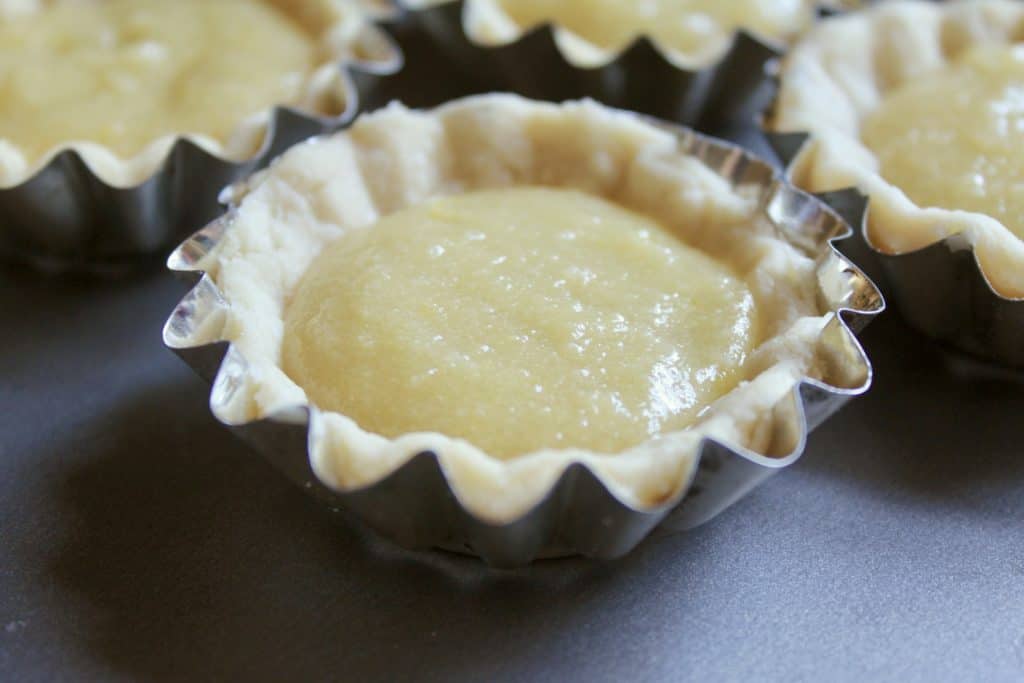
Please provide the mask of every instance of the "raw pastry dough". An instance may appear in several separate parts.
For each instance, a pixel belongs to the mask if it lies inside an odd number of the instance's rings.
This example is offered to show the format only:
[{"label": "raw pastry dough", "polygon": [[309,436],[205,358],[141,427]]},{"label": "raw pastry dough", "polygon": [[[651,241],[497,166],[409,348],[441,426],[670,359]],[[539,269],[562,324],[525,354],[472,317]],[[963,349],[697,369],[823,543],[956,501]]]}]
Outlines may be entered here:
[{"label": "raw pastry dough", "polygon": [[[1011,46],[1024,34],[1024,4],[1007,0],[976,0],[944,3],[894,0],[862,12],[825,20],[792,50],[782,67],[779,97],[769,126],[778,131],[810,131],[811,138],[789,169],[794,183],[815,193],[855,186],[870,197],[867,237],[878,250],[894,254],[917,250],[957,234],[973,248],[983,273],[995,291],[1006,298],[1024,298],[1024,243],[1013,230],[1020,230],[1020,163],[1011,147],[1021,141],[1020,56]],[[904,115],[921,119],[900,121]]]},{"label": "raw pastry dough", "polygon": [[[211,399],[212,410],[225,422],[240,424],[276,414],[290,420],[294,407],[311,405],[309,446],[314,470],[327,485],[346,489],[373,484],[422,451],[435,452],[460,502],[480,518],[499,523],[518,517],[544,496],[566,467],[576,462],[589,466],[622,501],[645,508],[670,499],[688,484],[702,439],[710,437],[769,456],[788,454],[796,445],[776,433],[777,410],[806,376],[844,387],[862,387],[868,376],[867,364],[840,364],[825,339],[846,333],[832,310],[824,310],[823,281],[813,254],[787,241],[766,210],[766,189],[758,185],[735,187],[688,152],[677,136],[632,115],[588,102],[554,105],[504,94],[459,100],[432,111],[410,111],[396,105],[363,117],[344,132],[295,147],[239,191],[216,248],[199,264],[224,297],[224,319],[198,330],[192,345],[223,338],[232,344]],[[367,429],[350,415],[324,408],[296,380],[297,346],[290,348],[288,323],[323,325],[324,334],[341,333],[343,325],[317,318],[315,297],[337,298],[321,292],[317,272],[339,258],[330,245],[374,246],[389,238],[368,232],[398,230],[409,212],[456,211],[483,203],[497,210],[522,187],[545,187],[552,195],[606,208],[626,233],[615,237],[623,270],[632,271],[636,259],[661,269],[674,253],[709,274],[725,266],[729,277],[692,305],[709,304],[708,313],[753,328],[754,310],[744,312],[748,293],[756,309],[757,329],[749,344],[720,321],[698,332],[682,330],[674,313],[669,315],[664,345],[704,334],[740,348],[725,352],[723,366],[736,386],[719,397],[713,390],[678,424],[630,446],[636,436],[604,444],[584,438],[578,448],[535,442],[537,450],[501,459],[523,449],[516,445],[492,455],[477,444],[433,428],[403,433],[375,423],[384,434]],[[373,326],[388,326],[392,308],[408,306],[379,279],[392,276],[368,254],[352,274],[363,298],[342,315],[375,318]],[[595,243],[579,256],[596,259],[594,274],[624,282],[623,293],[612,283],[594,292],[596,297],[636,293],[643,305],[656,306],[659,294],[696,293],[691,285],[665,283],[665,271],[655,275],[654,292],[634,291],[626,273],[615,274],[610,255]],[[488,384],[483,367],[468,398],[449,392],[441,409],[474,411],[475,396],[508,387]],[[436,310],[405,320],[398,310],[394,331],[418,335],[439,320]],[[574,306],[550,283],[538,283],[546,305],[568,316]],[[644,239],[630,226],[634,220],[662,225],[680,245],[661,232]],[[443,244],[428,234],[409,238],[408,248],[425,247],[428,259]],[[649,358],[659,343],[653,338],[631,340],[628,348]],[[417,287],[413,266],[397,263],[393,277]],[[384,348],[372,363],[383,364],[402,357]],[[473,339],[478,330],[452,329],[455,341]],[[444,306],[448,297],[427,295],[426,307]],[[626,362],[608,372],[650,371]],[[481,310],[494,283],[480,283]],[[537,267],[549,275],[560,267],[550,259]],[[492,322],[499,335],[510,331],[508,322]],[[449,313],[460,326],[471,312]],[[634,388],[649,379],[646,374],[628,380]],[[542,390],[556,390],[551,378],[543,377]],[[488,354],[480,348],[471,355],[483,363]],[[381,308],[373,308],[374,292],[381,292]],[[554,323],[549,333],[564,334],[566,328]],[[600,227],[584,241],[603,239]],[[539,359],[536,370],[546,372],[547,360]],[[557,211],[580,212],[570,204]]]},{"label": "raw pastry dough", "polygon": [[12,141],[32,162],[66,141],[85,140],[104,145],[120,157],[134,156],[157,138],[182,132],[202,134],[225,143],[241,120],[276,103],[296,101],[316,59],[316,41],[291,19],[262,0],[106,0],[102,2],[58,2],[41,11],[0,22],[0,83],[4,83],[0,105],[0,138]]},{"label": "raw pastry dough", "polygon": [[344,111],[349,86],[340,66],[347,59],[385,60],[395,58],[367,24],[373,16],[365,0],[0,0],[0,189],[24,182],[56,153],[70,148],[80,153],[92,171],[109,184],[123,187],[141,183],[162,163],[175,141],[184,136],[216,156],[236,162],[252,157],[263,144],[271,107],[285,104],[313,114],[333,116]]},{"label": "raw pastry dough", "polygon": [[[684,68],[702,68],[720,59],[727,50],[737,30],[745,29],[771,42],[788,42],[813,23],[817,3],[812,0],[466,0],[464,20],[467,34],[473,39],[488,45],[511,43],[537,25],[547,23],[555,25],[558,45],[569,62],[580,67],[593,67],[612,61],[618,53],[639,36],[649,36],[672,62]],[[405,0],[413,8],[441,4],[452,0]]]}]

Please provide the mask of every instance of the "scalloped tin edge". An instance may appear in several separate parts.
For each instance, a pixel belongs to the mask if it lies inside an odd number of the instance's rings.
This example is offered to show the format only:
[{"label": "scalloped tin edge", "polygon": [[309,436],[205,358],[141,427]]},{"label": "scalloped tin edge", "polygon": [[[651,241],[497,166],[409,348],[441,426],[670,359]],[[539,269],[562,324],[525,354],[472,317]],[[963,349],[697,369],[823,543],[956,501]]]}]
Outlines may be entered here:
[{"label": "scalloped tin edge", "polygon": [[[374,485],[339,492],[324,485],[313,472],[308,450],[310,408],[300,407],[247,423],[224,425],[257,450],[286,476],[329,507],[349,510],[380,534],[410,548],[437,547],[477,555],[495,567],[519,566],[538,558],[579,554],[597,558],[615,558],[628,552],[659,525],[671,531],[689,529],[713,518],[772,474],[796,462],[803,453],[807,434],[851,398],[868,391],[872,376],[871,364],[854,335],[885,307],[881,296],[874,284],[833,245],[853,233],[844,215],[780,179],[770,165],[738,147],[676,126],[658,124],[675,132],[691,152],[736,185],[755,182],[761,184],[767,214],[783,232],[806,242],[820,255],[819,273],[829,270],[842,284],[838,291],[822,292],[837,317],[833,327],[843,352],[866,368],[862,383],[853,388],[837,388],[805,377],[774,409],[776,440],[791,449],[781,457],[768,457],[705,438],[691,480],[675,498],[653,508],[638,509],[618,499],[592,470],[578,463],[567,468],[544,498],[522,517],[501,525],[480,520],[462,506],[448,484],[436,454],[420,452]],[[169,258],[167,267],[192,279],[194,286],[170,316],[164,329],[163,342],[212,385],[232,380],[223,368],[242,360],[228,342],[193,343],[199,329],[219,329],[227,303],[201,266],[204,256],[215,247],[231,219],[231,210],[182,244]]]},{"label": "scalloped tin edge", "polygon": [[[744,31],[737,31],[727,52],[713,64],[695,71],[675,66],[651,40],[642,36],[602,67],[586,68],[571,65],[563,55],[550,24],[534,28],[512,43],[486,47],[471,40],[463,29],[462,17],[465,0],[454,1],[419,9],[405,7],[402,19],[381,24],[405,50],[413,36],[427,36],[450,64],[478,87],[474,91],[509,91],[537,100],[557,101],[591,98],[604,104],[703,129],[724,120],[747,120],[764,105],[763,74],[766,65],[781,52]],[[441,101],[422,101],[417,106],[436,106]]]},{"label": "scalloped tin edge", "polygon": [[288,147],[307,138],[341,129],[350,123],[362,108],[361,93],[371,92],[375,83],[401,70],[404,61],[400,48],[375,24],[367,24],[385,42],[388,58],[377,60],[346,59],[337,64],[345,97],[344,110],[336,116],[318,116],[280,105],[272,109],[262,145],[253,157],[239,162],[228,161],[185,138],[177,139],[157,169],[138,185],[124,187],[112,186],[97,176],[74,148],[59,152],[29,178],[15,186],[0,189],[0,260],[32,266],[47,271],[117,272],[163,252],[223,211],[218,199],[221,189],[263,167]]},{"label": "scalloped tin edge", "polygon": [[[1024,300],[1004,297],[993,289],[984,273],[972,247],[960,235],[953,235],[916,250],[899,254],[890,254],[876,249],[867,238],[868,199],[854,187],[817,195],[834,208],[850,212],[851,224],[857,227],[852,238],[844,244],[844,253],[860,264],[874,281],[880,285],[908,323],[923,334],[983,362],[993,362],[1017,371],[1024,370]],[[810,137],[808,133],[777,133],[766,130],[762,125],[764,135],[787,171]]]}]

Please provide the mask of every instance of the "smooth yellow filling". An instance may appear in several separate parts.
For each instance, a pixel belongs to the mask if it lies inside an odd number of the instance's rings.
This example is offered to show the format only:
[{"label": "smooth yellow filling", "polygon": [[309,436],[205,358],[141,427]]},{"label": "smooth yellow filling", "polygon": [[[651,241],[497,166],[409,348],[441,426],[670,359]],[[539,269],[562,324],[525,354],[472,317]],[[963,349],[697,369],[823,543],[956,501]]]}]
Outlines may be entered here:
[{"label": "smooth yellow filling", "polygon": [[411,432],[437,432],[467,440],[495,457],[508,458],[546,448],[584,448],[600,452],[619,452],[661,433],[688,427],[708,404],[735,387],[748,352],[758,340],[757,310],[750,290],[729,268],[683,242],[652,220],[597,197],[572,190],[527,187],[469,193],[435,200],[387,216],[371,227],[348,233],[324,250],[305,273],[286,309],[282,367],[318,407],[346,414],[366,430],[393,438]]},{"label": "smooth yellow filling", "polygon": [[1024,237],[1024,54],[1024,46],[980,46],[967,52],[948,68],[910,81],[887,96],[878,109],[863,122],[862,139],[880,160],[880,174],[920,206],[974,211],[996,218],[1020,237]]},{"label": "smooth yellow filling", "polygon": [[184,133],[203,134],[224,142],[243,119],[278,103],[295,101],[315,61],[315,40],[284,14],[261,0],[121,0],[85,1],[58,0],[37,11],[0,21],[0,139],[8,139],[34,161],[58,146],[73,141],[90,141],[105,145],[121,156],[134,155],[160,136]]},{"label": "smooth yellow filling", "polygon": [[745,28],[770,38],[782,38],[794,33],[809,22],[812,16],[811,4],[805,0],[498,0],[500,5],[516,23],[525,28],[544,23],[552,22],[571,31],[599,47],[610,50],[619,50],[639,36],[649,36],[665,48],[687,54],[703,51],[721,42],[723,31],[730,32],[738,28]]}]

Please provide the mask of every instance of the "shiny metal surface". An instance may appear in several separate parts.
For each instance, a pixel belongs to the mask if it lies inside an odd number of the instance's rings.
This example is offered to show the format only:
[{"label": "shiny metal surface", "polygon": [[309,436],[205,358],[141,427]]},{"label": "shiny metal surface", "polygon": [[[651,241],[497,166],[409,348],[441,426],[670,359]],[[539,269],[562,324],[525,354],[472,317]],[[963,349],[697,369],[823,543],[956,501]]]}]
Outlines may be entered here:
[{"label": "shiny metal surface", "polygon": [[[219,189],[263,167],[283,150],[308,137],[338,129],[351,121],[360,107],[358,92],[372,90],[373,83],[401,69],[402,57],[394,44],[381,44],[380,60],[352,60],[338,66],[344,70],[347,94],[344,111],[333,117],[316,116],[285,107],[274,108],[263,145],[252,159],[236,163],[219,158],[185,139],[178,140],[155,173],[135,187],[113,187],[95,175],[75,149],[62,151],[20,185],[0,189],[0,260],[25,263],[47,270],[115,270],[166,250],[220,213]],[[373,34],[370,38],[391,43],[383,34]]]},{"label": "shiny metal surface", "polygon": [[[926,335],[962,352],[1018,370],[1024,370],[1024,300],[1006,298],[993,289],[983,274],[972,249],[961,236],[955,235],[915,251],[895,255],[882,252],[874,248],[866,238],[868,202],[855,188],[822,194],[822,198],[832,206],[849,212],[851,224],[857,226],[852,239],[845,242],[844,251],[874,279],[908,322]],[[795,158],[809,137],[802,133],[768,133],[767,139],[787,168]]]},{"label": "shiny metal surface", "polygon": [[[359,490],[335,491],[322,484],[313,473],[307,451],[308,409],[304,408],[229,428],[257,449],[294,482],[331,507],[349,510],[378,532],[408,547],[444,547],[478,555],[494,566],[518,566],[539,557],[569,554],[608,558],[624,555],[662,522],[674,530],[688,529],[711,519],[772,474],[801,458],[807,434],[852,397],[867,391],[871,381],[870,366],[853,334],[884,307],[876,287],[831,245],[851,233],[848,223],[823,203],[783,182],[769,164],[734,145],[678,127],[659,124],[677,135],[681,149],[698,158],[737,187],[758,192],[764,214],[778,229],[780,236],[817,256],[822,307],[838,314],[821,335],[837,369],[836,376],[866,368],[863,384],[845,389],[807,378],[773,409],[772,457],[705,440],[693,483],[679,497],[653,509],[636,509],[615,497],[587,467],[569,467],[542,502],[524,516],[505,525],[488,524],[472,516],[455,500],[434,453],[421,453],[376,484]],[[201,261],[230,227],[231,211],[188,240],[171,255],[167,266],[192,278],[196,285],[174,310],[164,329],[164,342],[213,385],[212,404],[245,373],[245,358],[219,337],[226,303],[212,279],[202,273]]]}]

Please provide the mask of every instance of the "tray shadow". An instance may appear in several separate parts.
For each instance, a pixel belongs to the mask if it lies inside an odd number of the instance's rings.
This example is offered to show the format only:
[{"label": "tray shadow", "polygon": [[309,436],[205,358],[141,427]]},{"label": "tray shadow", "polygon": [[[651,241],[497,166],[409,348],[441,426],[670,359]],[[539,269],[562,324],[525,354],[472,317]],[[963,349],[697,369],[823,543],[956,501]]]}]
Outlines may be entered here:
[{"label": "tray shadow", "polygon": [[[967,506],[996,505],[999,495],[1024,490],[1024,449],[1021,445],[1021,416],[1024,412],[1024,379],[988,369],[966,365],[963,358],[945,352],[906,326],[897,316],[888,314],[873,323],[864,334],[864,342],[875,368],[875,384],[867,396],[848,405],[837,419],[825,425],[811,437],[810,448],[822,455],[808,458],[802,466],[812,473],[849,479],[876,491],[880,495],[942,500],[946,505],[961,502]],[[856,440],[860,449],[850,449],[852,430],[861,431]]]},{"label": "tray shadow", "polygon": [[[343,675],[354,679],[492,677],[544,649],[545,633],[615,628],[606,615],[626,604],[655,611],[669,609],[656,595],[635,596],[629,586],[654,563],[700,566],[699,535],[650,542],[625,560],[606,564],[578,559],[543,562],[519,571],[490,571],[474,559],[443,553],[415,553],[402,550],[322,510],[214,422],[207,412],[202,384],[179,377],[126,400],[101,422],[108,426],[102,439],[80,438],[80,448],[99,447],[68,473],[56,494],[68,524],[65,543],[54,552],[47,571],[54,589],[74,596],[66,622],[101,665],[147,680],[217,679],[316,680]],[[89,629],[72,628],[83,621],[95,622]],[[466,656],[491,651],[495,657]]]}]

